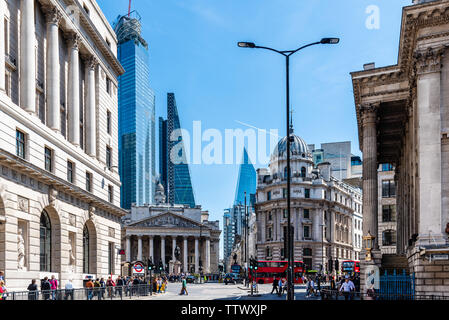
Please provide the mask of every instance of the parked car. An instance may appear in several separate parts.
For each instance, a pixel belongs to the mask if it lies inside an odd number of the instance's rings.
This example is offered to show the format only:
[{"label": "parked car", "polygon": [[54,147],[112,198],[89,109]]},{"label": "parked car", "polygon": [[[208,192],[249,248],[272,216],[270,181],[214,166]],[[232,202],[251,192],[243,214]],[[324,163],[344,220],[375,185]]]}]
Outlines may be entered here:
[{"label": "parked car", "polygon": [[243,283],[243,279],[241,278],[239,274],[233,273],[229,273],[225,275],[224,279],[224,283],[227,285],[229,283],[235,284],[239,283]]},{"label": "parked car", "polygon": [[189,283],[194,283],[196,279],[196,277],[191,275],[190,275],[186,277],[186,282]]}]

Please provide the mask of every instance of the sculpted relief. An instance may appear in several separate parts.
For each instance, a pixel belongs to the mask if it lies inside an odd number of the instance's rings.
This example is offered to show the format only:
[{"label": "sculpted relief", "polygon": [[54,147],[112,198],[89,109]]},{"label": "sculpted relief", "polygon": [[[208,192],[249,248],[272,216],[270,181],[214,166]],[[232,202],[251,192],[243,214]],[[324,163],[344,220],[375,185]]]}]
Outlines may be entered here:
[{"label": "sculpted relief", "polygon": [[165,226],[170,227],[177,226],[175,227],[188,228],[193,228],[197,227],[197,225],[191,222],[172,215],[165,215],[163,216],[157,217],[143,222],[138,225],[138,226],[145,227],[163,227]]}]

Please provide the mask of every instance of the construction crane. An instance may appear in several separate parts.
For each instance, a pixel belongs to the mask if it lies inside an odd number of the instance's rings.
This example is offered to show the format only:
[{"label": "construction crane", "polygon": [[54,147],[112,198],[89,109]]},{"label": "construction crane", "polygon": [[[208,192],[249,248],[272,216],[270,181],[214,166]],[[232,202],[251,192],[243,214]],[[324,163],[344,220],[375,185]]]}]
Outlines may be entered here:
[{"label": "construction crane", "polygon": [[130,16],[131,10],[132,0],[129,0],[129,4],[128,15],[128,19]]}]

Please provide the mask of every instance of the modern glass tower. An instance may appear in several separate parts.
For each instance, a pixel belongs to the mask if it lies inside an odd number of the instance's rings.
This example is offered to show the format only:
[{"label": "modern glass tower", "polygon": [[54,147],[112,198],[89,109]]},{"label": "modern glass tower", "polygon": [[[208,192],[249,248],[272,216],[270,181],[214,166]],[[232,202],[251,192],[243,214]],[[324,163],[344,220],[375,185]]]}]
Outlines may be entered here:
[{"label": "modern glass tower", "polygon": [[247,196],[246,199],[246,205],[249,206],[250,204],[250,195],[256,193],[256,182],[257,176],[256,171],[253,165],[250,161],[246,148],[244,148],[242,162],[239,169],[239,173],[237,183],[234,205],[242,204],[245,205],[245,191]]},{"label": "modern glass tower", "polygon": [[133,203],[140,205],[153,203],[155,186],[155,97],[150,85],[149,54],[147,42],[141,36],[141,29],[140,16],[135,11],[128,15],[119,17],[114,25],[118,40],[118,59],[126,71],[119,79],[118,97],[119,101],[119,170],[122,182],[121,193],[121,208],[129,209]]},{"label": "modern glass tower", "polygon": [[[168,93],[167,98],[167,120],[159,119],[159,134],[160,162],[159,166],[161,181],[167,191],[167,202],[171,204],[183,204],[188,205],[193,208],[195,207],[195,201],[193,189],[191,181],[189,167],[185,157],[185,150],[181,135],[176,142],[170,139],[174,131],[181,129],[179,117],[174,93]],[[183,159],[180,163],[172,161],[171,153],[178,153],[173,155],[179,160]]]}]

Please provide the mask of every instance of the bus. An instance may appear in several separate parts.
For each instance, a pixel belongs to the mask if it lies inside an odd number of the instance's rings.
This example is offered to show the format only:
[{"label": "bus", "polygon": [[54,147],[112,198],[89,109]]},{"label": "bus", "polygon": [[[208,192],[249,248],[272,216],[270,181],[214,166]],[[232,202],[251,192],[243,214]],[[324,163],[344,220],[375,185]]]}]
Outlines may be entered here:
[{"label": "bus", "polygon": [[[258,261],[258,269],[256,270],[255,281],[258,284],[268,284],[272,283],[275,276],[278,280],[280,277],[286,279],[287,277],[287,273],[288,261]],[[294,283],[299,284],[303,284],[302,277],[305,271],[304,268],[304,263],[301,261],[294,261]],[[252,282],[252,274],[250,269],[248,269],[249,278]]]},{"label": "bus", "polygon": [[347,260],[342,262],[341,269],[342,274],[347,274],[352,275],[350,276],[357,274],[355,273],[360,273],[360,261]]}]

